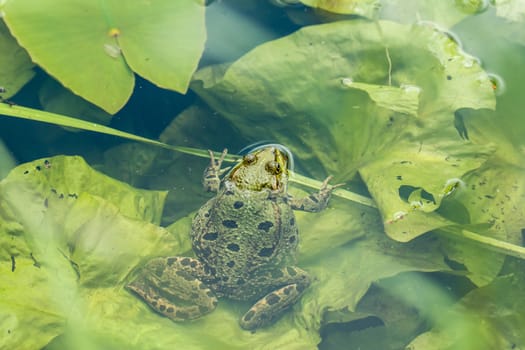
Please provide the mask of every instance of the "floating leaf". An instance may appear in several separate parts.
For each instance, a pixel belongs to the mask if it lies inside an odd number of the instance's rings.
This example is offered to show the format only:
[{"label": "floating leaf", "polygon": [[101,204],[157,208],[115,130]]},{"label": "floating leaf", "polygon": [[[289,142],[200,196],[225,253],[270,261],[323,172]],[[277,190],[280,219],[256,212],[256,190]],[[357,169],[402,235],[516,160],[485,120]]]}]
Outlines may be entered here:
[{"label": "floating leaf", "polygon": [[168,0],[123,3],[115,0],[92,1],[72,0],[56,0],[44,1],[30,0],[26,1],[9,1],[3,7],[4,19],[16,39],[28,52],[32,60],[76,94],[113,114],[124,105],[132,93],[134,84],[134,72],[162,87],[185,93],[191,76],[196,68],[204,47],[205,36],[204,23],[204,5],[201,1],[189,0],[172,1]]}]

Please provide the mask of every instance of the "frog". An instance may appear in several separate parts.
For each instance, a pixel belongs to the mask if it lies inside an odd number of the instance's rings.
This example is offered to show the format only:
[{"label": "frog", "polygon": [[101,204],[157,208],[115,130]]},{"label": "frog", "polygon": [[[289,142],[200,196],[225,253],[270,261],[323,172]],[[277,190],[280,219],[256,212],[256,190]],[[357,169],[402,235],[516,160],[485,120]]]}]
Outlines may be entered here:
[{"label": "frog", "polygon": [[222,297],[254,303],[239,319],[240,328],[251,331],[268,326],[278,319],[299,300],[311,283],[311,278],[306,271],[296,266],[299,238],[294,210],[318,212],[326,208],[333,190],[343,184],[329,185],[330,175],[324,180],[318,191],[303,198],[295,198],[288,193],[288,188],[290,154],[283,148],[273,145],[255,150],[247,154],[234,167],[222,169],[222,164],[227,154],[226,148],[217,160],[213,152],[209,150],[210,164],[205,170],[202,183],[205,189],[216,194],[199,209],[193,219],[190,235],[194,257],[186,256],[159,257],[151,260],[139,271],[127,287],[155,311],[176,322],[197,319],[213,311]]}]

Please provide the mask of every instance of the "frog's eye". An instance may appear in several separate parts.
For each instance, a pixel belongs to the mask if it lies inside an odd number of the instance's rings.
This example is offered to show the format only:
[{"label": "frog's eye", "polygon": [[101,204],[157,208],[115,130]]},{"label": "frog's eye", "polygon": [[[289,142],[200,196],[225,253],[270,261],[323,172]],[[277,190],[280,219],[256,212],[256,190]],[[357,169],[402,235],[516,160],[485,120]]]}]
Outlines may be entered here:
[{"label": "frog's eye", "polygon": [[243,157],[243,163],[246,164],[251,164],[255,162],[256,160],[256,156],[253,154],[248,154]]},{"label": "frog's eye", "polygon": [[275,175],[280,174],[282,171],[281,165],[278,162],[274,161],[269,161],[266,165],[266,169],[270,174]]}]

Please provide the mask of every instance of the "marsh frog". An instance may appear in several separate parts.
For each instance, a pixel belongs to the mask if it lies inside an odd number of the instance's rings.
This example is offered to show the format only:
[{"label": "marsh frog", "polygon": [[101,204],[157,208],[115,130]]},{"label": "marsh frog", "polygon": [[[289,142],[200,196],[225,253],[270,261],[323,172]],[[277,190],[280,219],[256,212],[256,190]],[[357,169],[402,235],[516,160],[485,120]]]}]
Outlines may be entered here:
[{"label": "marsh frog", "polygon": [[299,299],[310,283],[310,278],[305,271],[294,265],[298,246],[298,231],[293,209],[316,212],[326,207],[332,191],[336,187],[328,184],[329,176],[323,183],[319,191],[301,199],[294,199],[287,193],[288,167],[289,158],[286,152],[274,145],[254,151],[246,156],[221,180],[221,165],[227,152],[225,149],[217,161],[210,150],[211,161],[204,174],[203,184],[206,189],[217,194],[198,210],[192,224],[191,237],[193,250],[196,257],[169,257],[152,259],[127,287],[143,299],[151,308],[175,321],[194,319],[212,311],[217,304],[217,298],[225,297],[237,300],[256,301],[240,320],[241,328],[252,330],[269,325]]}]

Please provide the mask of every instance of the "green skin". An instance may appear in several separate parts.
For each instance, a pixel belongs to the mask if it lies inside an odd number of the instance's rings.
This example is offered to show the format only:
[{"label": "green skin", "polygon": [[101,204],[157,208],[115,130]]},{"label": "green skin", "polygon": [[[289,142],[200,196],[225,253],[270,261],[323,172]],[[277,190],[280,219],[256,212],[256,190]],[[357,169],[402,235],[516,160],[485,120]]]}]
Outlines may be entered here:
[{"label": "green skin", "polygon": [[248,155],[228,173],[224,179],[220,181],[221,165],[227,150],[216,162],[210,150],[211,162],[204,174],[203,186],[209,191],[217,192],[216,196],[208,201],[198,212],[193,221],[191,239],[196,258],[184,257],[156,258],[147,263],[134,280],[127,287],[141,297],[151,308],[175,321],[194,319],[212,311],[216,307],[218,296],[238,300],[254,300],[254,305],[239,319],[242,329],[253,330],[269,325],[298,300],[311,282],[307,273],[294,265],[298,246],[298,232],[293,210],[316,212],[326,208],[332,190],[338,186],[328,185],[329,177],[324,181],[320,191],[298,200],[287,194],[287,156],[276,147],[267,147]]}]

